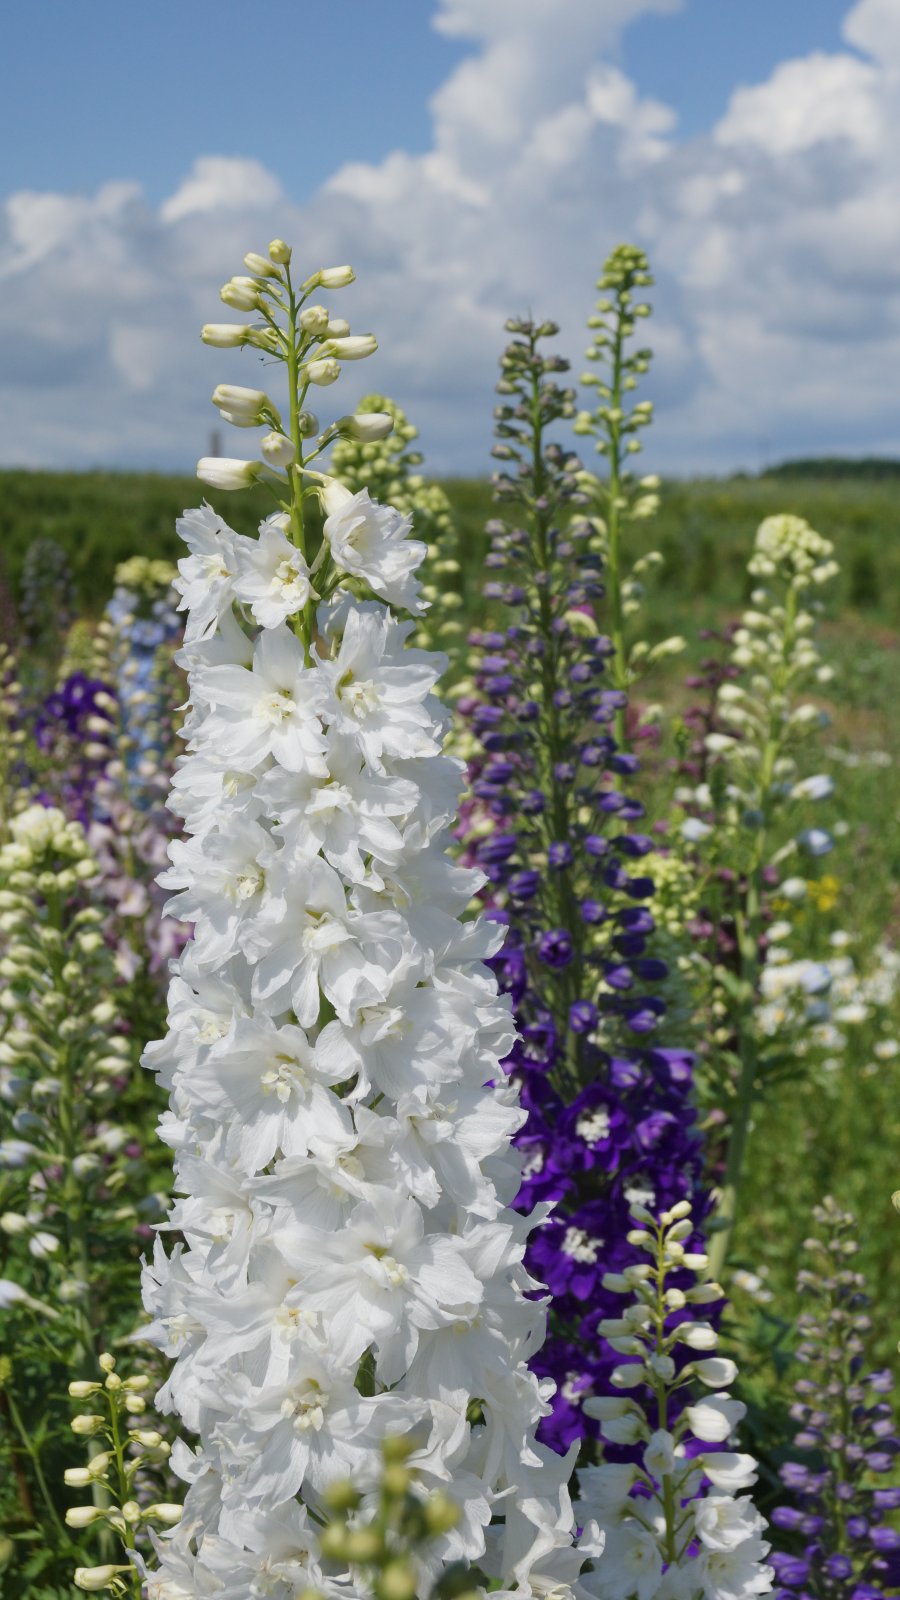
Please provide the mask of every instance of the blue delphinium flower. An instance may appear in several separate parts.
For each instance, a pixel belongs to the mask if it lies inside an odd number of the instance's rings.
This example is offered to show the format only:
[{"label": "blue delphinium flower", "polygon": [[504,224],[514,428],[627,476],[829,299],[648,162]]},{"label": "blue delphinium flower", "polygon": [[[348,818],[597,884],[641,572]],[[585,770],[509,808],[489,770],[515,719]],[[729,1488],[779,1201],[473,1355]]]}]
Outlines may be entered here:
[{"label": "blue delphinium flower", "polygon": [[857,1249],[854,1218],[828,1198],[813,1213],[822,1235],[805,1243],[814,1265],[799,1272],[798,1287],[816,1306],[797,1321],[802,1338],[796,1354],[804,1373],[796,1382],[792,1418],[801,1425],[793,1441],[800,1458],[783,1464],[780,1474],[792,1502],[775,1508],[771,1522],[796,1540],[795,1546],[771,1555],[782,1600],[799,1595],[829,1600],[877,1600],[900,1585],[900,1533],[885,1521],[886,1513],[900,1508],[900,1486],[884,1480],[896,1476],[900,1443],[889,1399],[894,1382],[889,1371],[865,1371],[865,1336],[871,1327],[864,1278],[850,1264]]}]

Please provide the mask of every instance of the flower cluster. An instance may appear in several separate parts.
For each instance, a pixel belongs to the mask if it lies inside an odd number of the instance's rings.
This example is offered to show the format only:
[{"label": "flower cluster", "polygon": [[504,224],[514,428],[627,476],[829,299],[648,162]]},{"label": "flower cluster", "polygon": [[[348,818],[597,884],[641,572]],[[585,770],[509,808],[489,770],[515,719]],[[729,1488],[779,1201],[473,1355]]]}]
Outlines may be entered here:
[{"label": "flower cluster", "polygon": [[453,1500],[442,1490],[433,1490],[424,1497],[419,1491],[419,1475],[408,1466],[411,1442],[400,1434],[386,1437],[382,1447],[383,1462],[373,1514],[362,1521],[364,1498],[351,1480],[337,1481],[324,1493],[329,1515],[321,1536],[322,1554],[343,1566],[356,1594],[379,1600],[416,1600],[416,1596],[427,1596],[429,1600],[475,1600],[478,1594],[471,1571],[465,1560],[445,1569],[435,1583],[431,1555],[435,1540],[459,1526],[459,1512]]},{"label": "flower cluster", "polygon": [[521,1036],[504,1065],[518,1083],[530,1117],[518,1140],[528,1159],[518,1203],[527,1213],[536,1202],[554,1201],[553,1214],[533,1237],[525,1260],[553,1294],[551,1337],[534,1361],[534,1370],[557,1380],[552,1414],[541,1433],[560,1450],[592,1430],[582,1405],[587,1394],[604,1392],[617,1357],[597,1331],[615,1303],[602,1285],[605,1269],[623,1270],[636,1257],[627,1240],[630,1204],[636,1197],[664,1208],[688,1196],[704,1211],[698,1191],[700,1156],[690,1103],[691,1057],[685,1049],[666,1047],[658,1036],[666,1008],[657,991],[667,969],[654,950],[653,882],[642,867],[652,841],[637,829],[645,808],[624,790],[637,760],[619,749],[609,727],[625,696],[604,683],[611,643],[598,630],[594,612],[603,593],[590,523],[570,515],[579,502],[575,461],[544,437],[547,429],[572,413],[574,395],[554,382],[565,363],[541,349],[556,327],[517,321],[507,325],[515,337],[503,356],[496,457],[514,464],[496,479],[497,494],[509,517],[493,524],[489,568],[507,575],[488,584],[488,599],[511,607],[514,617],[504,630],[474,636],[474,690],[458,702],[482,748],[470,768],[473,789],[464,824],[465,852],[489,877],[490,915],[508,930],[494,967],[513,1002]]},{"label": "flower cluster", "polygon": [[[9,1383],[0,1414],[0,1452],[10,1472],[0,1474],[0,1519],[7,1530],[27,1541],[36,1522],[41,1528],[48,1562],[65,1554],[54,1534],[54,1506],[46,1488],[51,1463],[65,1458],[67,1429],[57,1398],[67,1379],[91,1368],[100,1328],[107,1338],[130,1332],[135,1314],[142,1232],[160,1213],[133,1129],[132,1048],[118,1021],[112,961],[101,931],[104,910],[93,903],[100,874],[81,827],[53,808],[31,805],[11,819],[9,841],[0,848],[0,1126],[0,1355],[7,1362]],[[27,1542],[17,1546],[23,1563],[33,1556]]]},{"label": "flower cluster", "polygon": [[864,1277],[851,1265],[857,1250],[854,1218],[828,1197],[813,1213],[822,1236],[805,1241],[812,1264],[798,1274],[798,1289],[814,1306],[797,1321],[801,1340],[795,1354],[804,1371],[796,1383],[792,1418],[801,1425],[792,1443],[803,1459],[787,1461],[779,1472],[793,1504],[779,1505],[772,1514],[772,1523],[797,1540],[794,1551],[777,1551],[772,1558],[783,1600],[798,1594],[820,1600],[877,1600],[900,1585],[900,1532],[885,1523],[885,1514],[900,1508],[900,1487],[879,1487],[878,1478],[895,1474],[900,1443],[889,1398],[894,1384],[890,1371],[864,1372],[865,1338],[871,1327]]},{"label": "flower cluster", "polygon": [[759,525],[749,567],[750,576],[766,579],[767,588],[757,588],[731,637],[730,665],[739,673],[709,670],[705,678],[716,694],[704,737],[705,765],[699,780],[676,788],[682,848],[699,874],[702,906],[694,928],[707,959],[711,1052],[707,1055],[708,1087],[730,1129],[725,1158],[720,1228],[711,1247],[714,1269],[721,1275],[728,1250],[753,1107],[762,1088],[794,1065],[793,1042],[788,1038],[767,1039],[759,1028],[758,1011],[766,960],[766,933],[788,863],[827,853],[833,842],[829,831],[810,822],[810,810],[831,795],[834,783],[827,773],[802,774],[800,753],[823,719],[819,708],[804,695],[833,676],[814,644],[815,606],[809,594],[834,576],[831,545],[797,516],[772,516]]},{"label": "flower cluster", "polygon": [[[580,1469],[578,1516],[595,1518],[606,1537],[602,1567],[585,1582],[604,1600],[696,1600],[746,1600],[771,1589],[773,1572],[764,1562],[770,1548],[762,1537],[766,1524],[745,1492],[757,1481],[754,1458],[728,1447],[746,1408],[727,1393],[737,1374],[733,1361],[714,1354],[718,1334],[702,1312],[721,1298],[722,1290],[707,1278],[708,1257],[687,1250],[693,1231],[689,1204],[683,1201],[658,1217],[644,1206],[634,1205],[631,1239],[643,1258],[620,1274],[608,1274],[607,1285],[619,1298],[620,1314],[602,1329],[624,1359],[611,1376],[616,1394],[587,1400],[586,1406],[599,1420],[603,1440],[638,1446],[637,1464],[605,1463]],[[713,1392],[705,1398],[690,1394],[677,1422],[673,1415],[673,1397],[700,1384]],[[649,1388],[653,1400],[645,1405],[636,1396]],[[676,1361],[680,1346],[688,1363]]]},{"label": "flower cluster", "polygon": [[172,586],[176,571],[169,562],[136,556],[116,567],[114,591],[106,609],[101,643],[108,660],[104,675],[115,687],[119,708],[119,752],[124,761],[130,795],[137,805],[147,804],[146,794],[162,765],[164,772],[172,757],[173,731],[170,725],[172,700],[166,680],[172,645],[182,632],[177,610],[177,595]]},{"label": "flower cluster", "polygon": [[115,694],[105,679],[79,670],[67,675],[44,699],[32,722],[33,743],[31,785],[37,797],[64,810],[67,815],[87,827],[97,812],[97,786],[115,756],[118,721],[118,706]]},{"label": "flower cluster", "polygon": [[[182,1525],[159,1550],[159,1593],[254,1589],[288,1596],[288,1579],[268,1581],[274,1561],[330,1572],[318,1532],[330,1482],[351,1475],[371,1521],[385,1435],[407,1437],[421,1490],[452,1489],[461,1520],[435,1544],[434,1577],[461,1558],[501,1585],[568,1591],[584,1558],[573,1546],[566,1463],[533,1440],[548,1402],[526,1363],[540,1342],[545,1316],[521,1263],[529,1222],[506,1209],[520,1182],[509,1144],[523,1117],[498,1065],[513,1043],[510,1014],[484,964],[502,937],[489,923],[460,918],[480,879],[447,859],[460,769],[440,752],[447,719],[432,694],[442,660],[406,644],[413,626],[381,602],[418,609],[415,570],[424,555],[401,514],[327,481],[309,465],[334,434],[330,428],[304,453],[306,392],[347,342],[329,334],[334,356],[321,354],[330,314],[309,302],[314,292],[350,281],[350,269],[326,269],[295,288],[287,245],[275,240],[266,259],[250,255],[252,300],[287,368],[292,450],[281,509],[263,523],[258,542],[234,532],[207,506],[180,521],[189,554],[179,563],[190,705],[174,794],[188,837],[171,845],[173,906],[196,930],[171,982],[168,1035],[146,1053],[172,1098],[160,1132],[175,1151],[174,1249],[158,1248],[144,1279],[153,1337],[176,1361],[159,1400],[200,1437],[196,1454],[180,1446],[172,1462],[189,1483]],[[309,501],[322,499],[326,516],[317,550]],[[254,413],[271,422],[276,408],[265,396]]]}]

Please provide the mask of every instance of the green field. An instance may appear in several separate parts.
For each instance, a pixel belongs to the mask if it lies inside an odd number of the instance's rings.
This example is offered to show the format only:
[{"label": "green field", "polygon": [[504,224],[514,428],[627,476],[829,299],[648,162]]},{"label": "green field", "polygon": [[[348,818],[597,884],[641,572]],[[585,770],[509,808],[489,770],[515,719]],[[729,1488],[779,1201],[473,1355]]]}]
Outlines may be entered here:
[{"label": "green field", "polygon": [[[896,477],[797,469],[762,476],[665,483],[658,517],[637,527],[641,548],[661,550],[665,564],[649,587],[641,626],[651,640],[680,632],[688,641],[688,653],[658,670],[641,693],[675,711],[687,702],[683,678],[706,649],[697,631],[734,619],[749,596],[745,567],[757,522],[774,511],[798,512],[834,541],[842,572],[826,596],[822,649],[838,675],[820,703],[832,721],[815,759],[815,768],[832,770],[838,788],[829,819],[846,825],[826,869],[837,880],[836,905],[810,936],[811,945],[838,928],[850,929],[863,956],[885,937],[896,943],[900,929],[900,791],[900,721],[896,681],[900,647],[900,504]],[[765,1271],[778,1315],[768,1326],[774,1340],[783,1337],[797,1307],[791,1286],[812,1205],[827,1189],[857,1213],[863,1237],[862,1261],[876,1296],[876,1354],[887,1361],[900,1335],[900,1278],[892,1264],[900,1241],[900,1219],[891,1211],[890,1194],[900,1181],[900,1057],[875,1068],[860,1043],[825,1083],[800,1078],[759,1109],[737,1252],[747,1266]],[[203,497],[194,479],[132,474],[51,474],[8,471],[0,474],[0,549],[7,592],[15,597],[26,547],[35,538],[52,537],[71,555],[82,611],[96,615],[109,597],[115,563],[135,553],[176,558],[175,516]],[[489,484],[475,479],[445,482],[458,524],[466,616],[480,621],[486,518],[492,513]],[[241,496],[208,496],[233,524],[249,532],[273,504],[264,490]],[[668,788],[664,747],[652,764],[656,785],[648,797],[651,813],[664,815]]]}]

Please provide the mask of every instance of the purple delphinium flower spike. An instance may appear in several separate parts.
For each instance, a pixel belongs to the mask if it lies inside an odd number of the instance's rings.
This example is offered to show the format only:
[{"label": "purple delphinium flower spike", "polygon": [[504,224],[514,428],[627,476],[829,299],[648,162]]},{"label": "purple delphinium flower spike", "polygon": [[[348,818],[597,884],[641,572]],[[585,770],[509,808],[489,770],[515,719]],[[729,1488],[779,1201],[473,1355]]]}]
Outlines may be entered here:
[{"label": "purple delphinium flower spike", "polygon": [[900,1485],[896,1480],[900,1444],[889,1399],[892,1377],[884,1371],[865,1372],[864,1339],[870,1328],[864,1277],[850,1265],[857,1249],[854,1218],[828,1198],[813,1211],[821,1236],[805,1242],[812,1264],[798,1274],[798,1289],[814,1306],[797,1321],[802,1340],[795,1353],[803,1374],[797,1381],[791,1415],[800,1425],[793,1442],[801,1458],[784,1463],[780,1474],[791,1498],[773,1511],[771,1521],[782,1532],[785,1547],[771,1556],[783,1600],[802,1595],[821,1600],[877,1600],[900,1585],[900,1534],[885,1522],[886,1514],[900,1508]]},{"label": "purple delphinium flower spike", "polygon": [[[692,1057],[665,1044],[664,964],[654,953],[653,880],[642,865],[653,844],[642,830],[643,806],[626,788],[638,763],[619,749],[610,729],[625,699],[604,677],[613,648],[596,623],[603,590],[593,526],[579,515],[578,460],[544,437],[547,427],[574,414],[574,393],[554,382],[567,363],[544,353],[541,341],[557,332],[552,323],[508,322],[513,339],[501,361],[495,456],[509,465],[495,478],[496,496],[509,515],[491,523],[488,598],[512,612],[506,627],[471,637],[478,655],[474,690],[459,705],[482,749],[471,765],[471,795],[462,826],[466,858],[486,873],[488,912],[509,929],[493,965],[511,999],[521,1035],[505,1065],[517,1080],[528,1119],[518,1139],[526,1157],[519,1207],[552,1201],[552,1213],[529,1242],[528,1269],[551,1290],[551,1330],[533,1368],[556,1381],[556,1393],[541,1437],[559,1451],[598,1432],[583,1408],[585,1398],[610,1393],[610,1373],[620,1360],[598,1328],[616,1313],[616,1295],[602,1287],[604,1274],[620,1272],[640,1256],[627,1240],[635,1201],[663,1210],[687,1198],[699,1228],[709,1205],[701,1187],[701,1156],[691,1103]],[[629,1447],[608,1444],[609,1459],[629,1457]],[[691,1248],[703,1250],[699,1231]]]}]

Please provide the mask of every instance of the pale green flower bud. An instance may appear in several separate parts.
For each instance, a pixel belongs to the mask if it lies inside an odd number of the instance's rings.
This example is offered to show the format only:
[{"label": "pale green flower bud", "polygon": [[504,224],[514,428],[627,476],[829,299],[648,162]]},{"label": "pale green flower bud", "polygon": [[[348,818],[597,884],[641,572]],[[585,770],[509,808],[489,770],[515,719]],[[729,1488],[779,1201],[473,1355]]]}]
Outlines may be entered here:
[{"label": "pale green flower bud", "polygon": [[206,324],[201,329],[201,339],[205,344],[219,348],[228,348],[241,347],[247,342],[250,330],[243,325],[233,324]]},{"label": "pale green flower bud", "polygon": [[394,429],[393,419],[388,413],[369,412],[353,414],[340,418],[335,425],[336,431],[364,443],[375,443],[388,436]]},{"label": "pale green flower bud", "polygon": [[98,1414],[82,1413],[72,1419],[71,1426],[73,1433],[80,1437],[90,1437],[97,1433],[104,1425],[104,1417]]},{"label": "pale green flower bud", "polygon": [[220,292],[220,297],[224,303],[236,309],[247,311],[254,311],[259,309],[261,303],[258,285],[251,277],[234,277],[225,284]]},{"label": "pale green flower bud", "polygon": [[276,238],[269,243],[268,252],[270,259],[278,265],[287,265],[291,262],[292,250],[282,239]]},{"label": "pale green flower bud", "polygon": [[165,1503],[161,1502],[152,1504],[146,1508],[144,1515],[148,1518],[153,1518],[161,1522],[166,1526],[175,1526],[183,1517],[183,1506],[175,1503]]},{"label": "pale green flower bud", "polygon": [[350,334],[350,322],[343,318],[329,318],[326,331],[328,337],[333,338],[344,337]]},{"label": "pale green flower bud", "polygon": [[377,349],[377,339],[371,334],[335,338],[329,339],[327,343],[322,346],[322,354],[333,356],[343,361],[363,359],[373,354]]},{"label": "pale green flower bud", "polygon": [[314,384],[321,386],[327,386],[336,381],[340,374],[340,367],[338,361],[332,358],[314,360],[305,365],[303,369],[306,378]]},{"label": "pale green flower bud", "polygon": [[329,323],[329,315],[326,307],[315,304],[302,309],[299,316],[299,325],[304,332],[318,336],[326,333]]},{"label": "pale green flower bud", "polygon": [[254,252],[248,252],[244,257],[244,264],[250,273],[257,277],[265,277],[276,278],[280,276],[270,260]]},{"label": "pale green flower bud", "polygon": [[129,1573],[133,1571],[130,1565],[120,1565],[106,1564],[101,1566],[76,1568],[74,1575],[75,1586],[85,1591],[97,1592],[110,1587],[114,1579],[122,1573]]},{"label": "pale green flower bud", "polygon": [[355,271],[347,264],[323,269],[316,276],[316,281],[323,287],[327,289],[335,289],[347,286],[355,280]]},{"label": "pale green flower bud", "polygon": [[90,1469],[83,1467],[65,1469],[64,1476],[64,1482],[67,1487],[74,1488],[80,1488],[89,1487],[93,1481]]},{"label": "pale green flower bud", "polygon": [[312,412],[304,410],[299,413],[298,420],[298,425],[301,438],[307,438],[312,437],[318,433],[319,429],[319,423],[317,418]]},{"label": "pale green flower bud", "polygon": [[85,1528],[104,1517],[104,1512],[99,1508],[92,1505],[69,1507],[65,1514],[65,1522],[68,1527],[79,1529]]},{"label": "pale green flower bud", "polygon": [[249,487],[259,476],[263,469],[261,463],[233,458],[205,457],[198,461],[196,471],[198,479],[212,487],[231,491]]},{"label": "pale green flower bud", "polygon": [[220,411],[224,419],[239,427],[251,427],[260,425],[268,416],[277,419],[277,412],[271,399],[261,390],[226,384],[217,385],[212,396],[212,402]]},{"label": "pale green flower bud", "polygon": [[295,461],[295,451],[292,441],[283,434],[273,431],[266,435],[261,442],[261,452],[265,459],[273,468],[287,468]]}]

